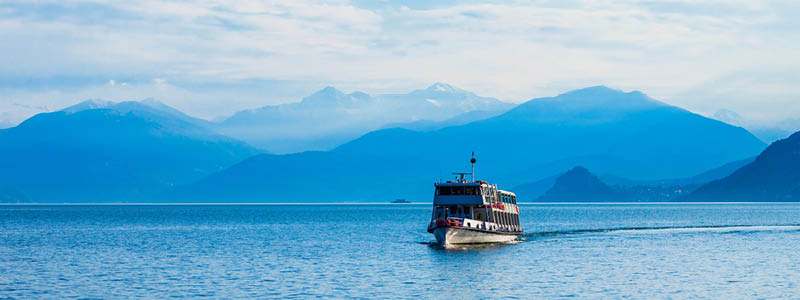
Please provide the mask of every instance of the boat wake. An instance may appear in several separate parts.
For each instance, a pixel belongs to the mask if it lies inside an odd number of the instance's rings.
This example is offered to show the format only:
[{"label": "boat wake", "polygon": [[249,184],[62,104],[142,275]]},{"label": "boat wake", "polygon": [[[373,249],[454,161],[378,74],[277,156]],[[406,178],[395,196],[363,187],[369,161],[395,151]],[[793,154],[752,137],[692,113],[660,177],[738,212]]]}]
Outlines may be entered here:
[{"label": "boat wake", "polygon": [[[501,247],[538,239],[549,238],[554,238],[562,236],[588,235],[595,234],[644,234],[677,233],[710,232],[721,234],[730,234],[775,231],[800,231],[800,224],[786,224],[784,225],[718,225],[696,226],[665,226],[643,227],[623,227],[569,230],[557,231],[547,231],[527,233],[522,235],[519,239],[507,242],[500,243],[472,244],[460,245],[456,247],[448,247],[447,250],[471,250]],[[435,241],[417,242],[437,249],[445,249]]]},{"label": "boat wake", "polygon": [[541,238],[570,235],[599,234],[628,233],[635,233],[648,234],[659,233],[682,232],[707,232],[730,233],[752,232],[763,231],[800,231],[800,224],[789,224],[785,225],[718,225],[696,226],[667,226],[645,227],[622,227],[610,228],[588,229],[581,229],[558,231],[548,231],[527,233],[522,236],[524,238]]}]

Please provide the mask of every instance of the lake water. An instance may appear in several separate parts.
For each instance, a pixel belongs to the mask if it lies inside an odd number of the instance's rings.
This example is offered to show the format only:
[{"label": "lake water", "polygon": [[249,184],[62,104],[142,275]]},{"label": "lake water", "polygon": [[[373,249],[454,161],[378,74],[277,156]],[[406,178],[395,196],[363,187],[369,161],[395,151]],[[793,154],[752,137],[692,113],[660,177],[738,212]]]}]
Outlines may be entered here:
[{"label": "lake water", "polygon": [[446,250],[431,245],[435,238],[425,231],[430,215],[430,205],[165,205],[49,206],[0,206],[0,298],[18,299],[243,298],[372,298],[384,299],[589,298],[797,298],[800,294],[800,204],[616,204],[536,205],[521,206],[521,220],[526,232],[524,240],[513,244]]}]

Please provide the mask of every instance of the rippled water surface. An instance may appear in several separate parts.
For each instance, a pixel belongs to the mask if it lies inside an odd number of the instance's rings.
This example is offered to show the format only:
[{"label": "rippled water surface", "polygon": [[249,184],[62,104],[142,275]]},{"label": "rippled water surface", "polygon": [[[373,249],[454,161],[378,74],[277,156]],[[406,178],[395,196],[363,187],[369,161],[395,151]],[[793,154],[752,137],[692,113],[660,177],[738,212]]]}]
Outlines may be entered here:
[{"label": "rippled water surface", "polygon": [[523,241],[510,244],[446,250],[430,245],[434,238],[424,230],[431,214],[429,205],[193,205],[23,206],[0,206],[0,298],[32,299],[41,298],[127,299],[132,298],[378,298],[462,299],[511,298],[796,298],[800,293],[800,204],[592,204],[586,205],[522,205],[521,219],[526,232]]}]

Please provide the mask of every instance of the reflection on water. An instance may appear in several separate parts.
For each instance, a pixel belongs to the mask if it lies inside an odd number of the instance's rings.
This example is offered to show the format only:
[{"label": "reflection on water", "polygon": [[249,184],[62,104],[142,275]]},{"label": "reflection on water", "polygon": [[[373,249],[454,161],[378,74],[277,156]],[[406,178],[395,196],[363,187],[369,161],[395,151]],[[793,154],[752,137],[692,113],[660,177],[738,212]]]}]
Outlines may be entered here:
[{"label": "reflection on water", "polygon": [[516,240],[507,242],[489,243],[458,244],[453,244],[444,246],[434,241],[426,242],[421,242],[421,244],[426,244],[431,248],[436,250],[451,251],[476,251],[485,250],[500,249],[498,248],[514,245],[522,242],[521,238],[520,240]]},{"label": "reflection on water", "polygon": [[424,230],[431,212],[428,205],[178,206],[0,206],[0,297],[33,298],[355,298],[605,298],[791,298],[797,295],[800,271],[800,204],[777,204],[585,205],[523,205],[521,217],[526,234],[515,242],[503,244],[465,245],[446,250],[435,244],[435,238]]}]

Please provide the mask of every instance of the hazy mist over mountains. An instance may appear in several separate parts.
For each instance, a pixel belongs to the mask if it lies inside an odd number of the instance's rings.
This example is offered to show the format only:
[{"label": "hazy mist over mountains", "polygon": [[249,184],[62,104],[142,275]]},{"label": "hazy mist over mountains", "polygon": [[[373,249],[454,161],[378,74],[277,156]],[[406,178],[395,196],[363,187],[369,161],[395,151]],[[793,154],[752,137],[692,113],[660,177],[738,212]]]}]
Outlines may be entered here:
[{"label": "hazy mist over mountains", "polygon": [[750,120],[731,110],[725,109],[721,109],[711,116],[713,118],[736,126],[740,126],[747,129],[762,140],[768,143],[789,137],[793,133],[800,130],[800,118],[796,119],[787,119],[776,121],[767,122]]},{"label": "hazy mist over mountains", "polygon": [[388,124],[398,124],[424,121],[431,122],[443,121],[466,113],[478,111],[497,114],[510,108],[514,105],[493,98],[481,97],[467,91],[442,83],[435,83],[426,89],[413,91],[407,94],[390,94],[371,96],[361,92],[346,94],[333,87],[327,87],[295,103],[264,107],[238,112],[214,127],[222,133],[240,139],[272,153],[287,153],[311,150],[328,150],[370,131],[378,129]]},{"label": "hazy mist over mountains", "polygon": [[636,179],[678,178],[691,176],[733,161],[751,157],[759,153],[766,145],[745,130],[656,101],[639,92],[623,92],[600,86],[574,91],[550,98],[533,99],[497,116],[461,125],[423,132],[397,128],[374,131],[327,152],[308,152],[285,155],[264,154],[255,156],[164,197],[198,201],[214,201],[220,199],[243,200],[252,195],[263,195],[253,201],[291,202],[298,201],[369,201],[403,198],[424,201],[430,196],[431,182],[467,168],[465,152],[475,151],[479,159],[477,177],[511,186],[561,173],[579,164],[602,173],[608,173]]},{"label": "hazy mist over mountains", "polygon": [[[562,180],[561,190],[544,198],[554,201],[570,183],[590,182],[596,189],[608,185],[632,201],[673,199],[675,189],[692,190],[708,182],[723,178],[751,162],[767,145],[746,130],[657,101],[640,92],[625,92],[600,86],[575,90],[553,97],[533,99],[517,106],[491,98],[484,97],[439,82],[425,89],[408,93],[372,96],[358,92],[346,94],[329,86],[296,103],[242,111],[221,122],[211,122],[193,117],[153,99],[117,103],[92,99],[55,112],[36,115],[18,126],[0,131],[0,165],[4,170],[0,192],[2,201],[63,202],[145,201],[164,202],[296,202],[385,201],[398,198],[427,202],[433,181],[449,178],[449,172],[466,170],[469,152],[478,154],[477,177],[519,190],[522,201],[533,201],[557,184],[559,177],[571,173],[574,180]],[[325,151],[306,150],[333,148]]]}]

